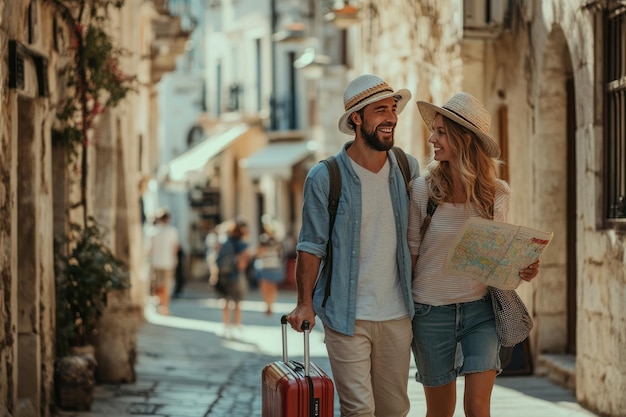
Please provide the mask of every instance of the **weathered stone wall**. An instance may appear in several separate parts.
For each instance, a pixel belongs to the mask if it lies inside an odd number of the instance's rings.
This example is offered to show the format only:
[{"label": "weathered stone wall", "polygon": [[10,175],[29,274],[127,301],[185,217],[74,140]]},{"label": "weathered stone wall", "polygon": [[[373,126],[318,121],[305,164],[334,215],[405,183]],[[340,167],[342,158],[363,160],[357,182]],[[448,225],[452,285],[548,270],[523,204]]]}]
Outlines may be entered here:
[{"label": "weathered stone wall", "polygon": [[[595,64],[595,57],[601,45],[595,41],[593,9],[582,8],[583,2],[568,2],[552,1],[535,8],[530,30],[531,48],[526,49],[528,64],[520,62],[529,86],[528,95],[519,97],[519,102],[526,98],[530,105],[530,129],[527,141],[532,150],[532,162],[530,176],[533,199],[528,220],[547,230],[554,229],[555,239],[542,262],[547,266],[534,286],[533,300],[538,326],[534,343],[537,352],[559,353],[566,350],[566,253],[574,250],[576,258],[577,297],[576,378],[575,382],[577,397],[583,405],[604,415],[621,416],[626,406],[624,395],[626,365],[622,344],[626,338],[626,311],[623,306],[626,290],[625,236],[603,229],[600,224],[603,168],[602,158],[602,111],[593,98],[602,94],[601,74]],[[577,199],[575,206],[568,208],[565,201],[567,179],[565,155],[567,149],[573,147],[576,154],[575,162]],[[564,123],[568,99],[575,102],[575,130],[575,136],[568,138]],[[565,223],[566,216],[572,216],[576,223],[576,237],[568,236]],[[573,92],[567,92],[566,78],[572,78],[574,86]],[[518,47],[510,50],[524,50]]]},{"label": "weathered stone wall", "polygon": [[455,92],[461,88],[462,72],[461,50],[460,45],[461,30],[458,14],[452,2],[431,0],[416,2],[408,2],[400,0],[362,1],[359,35],[352,45],[355,51],[354,64],[348,75],[348,80],[364,73],[370,73],[382,76],[394,89],[407,88],[412,92],[413,97],[399,118],[396,140],[397,144],[421,160],[432,151],[425,144],[428,131],[417,111],[416,100],[426,100],[441,104]]},{"label": "weathered stone wall", "polygon": [[[16,242],[14,238],[16,226],[15,209],[15,194],[16,184],[13,172],[17,155],[16,142],[13,137],[11,127],[11,119],[14,113],[9,110],[15,99],[7,93],[7,84],[3,82],[0,86],[0,155],[0,305],[0,370],[0,415],[4,416],[13,411],[17,400],[17,395],[15,382],[16,370],[13,365],[17,353],[16,334],[16,302],[17,284],[13,277],[16,272]],[[4,14],[0,21],[0,37],[7,40],[10,35],[10,27]],[[3,80],[7,79],[8,69],[6,59],[1,59],[0,64],[0,76]],[[8,52],[8,46],[5,41],[0,46],[0,56],[6,57]],[[5,1],[0,1],[0,9],[15,12],[14,8],[6,6]]]},{"label": "weathered stone wall", "polygon": [[29,48],[24,54],[24,85],[15,87],[2,83],[1,127],[2,135],[0,202],[0,216],[2,220],[0,231],[0,320],[3,324],[0,337],[0,415],[48,415],[52,393],[54,330],[54,278],[52,258],[51,155],[49,124],[51,110],[48,99],[39,91],[38,82],[50,74],[37,75],[32,57],[36,54],[50,55],[53,43],[43,30],[52,27],[51,20],[42,4],[32,2],[31,7],[36,8],[36,18],[26,19],[29,1],[14,1],[1,4],[0,31],[3,42],[0,52],[2,59],[0,72],[3,80],[9,79],[8,40],[14,40]]},{"label": "weathered stone wall", "polygon": [[[16,40],[27,48],[24,69],[25,87],[9,88],[7,81],[0,84],[1,102],[0,109],[0,305],[0,416],[36,415],[48,416],[54,403],[53,386],[55,351],[55,299],[53,237],[65,233],[69,222],[82,220],[82,209],[68,210],[69,205],[79,200],[77,165],[68,165],[64,148],[52,145],[50,132],[59,98],[68,93],[64,81],[58,78],[70,37],[60,18],[54,26],[55,10],[50,2],[25,0],[7,2],[0,0],[0,37],[5,40],[0,46],[0,78],[8,80],[8,40]],[[142,286],[137,283],[141,278],[141,230],[139,210],[139,147],[134,123],[137,106],[129,106],[108,114],[107,123],[97,132],[104,134],[107,153],[103,152],[97,164],[93,153],[89,158],[89,200],[90,214],[96,214],[111,230],[111,248],[129,265],[136,293],[132,298],[128,294],[113,305],[124,311],[124,322],[128,324],[123,335],[112,334],[107,343],[117,346],[107,369],[119,381],[134,380],[135,332],[141,318]],[[141,4],[129,1],[127,7],[113,15],[114,31],[120,44],[131,52],[139,50],[136,22]],[[143,55],[132,53],[125,57],[123,64],[128,73],[135,71]],[[37,73],[32,55],[43,55],[48,61],[43,75]],[[40,94],[38,81],[47,82],[48,94]],[[29,6],[35,8],[32,19],[27,19]],[[152,87],[141,87],[150,91]]]}]

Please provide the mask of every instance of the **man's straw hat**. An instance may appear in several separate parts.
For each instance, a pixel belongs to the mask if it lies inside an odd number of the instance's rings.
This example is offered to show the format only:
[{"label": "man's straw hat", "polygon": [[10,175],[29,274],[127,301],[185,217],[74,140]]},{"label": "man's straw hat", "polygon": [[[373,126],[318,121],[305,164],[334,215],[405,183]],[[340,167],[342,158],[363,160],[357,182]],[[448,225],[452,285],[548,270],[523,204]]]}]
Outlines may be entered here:
[{"label": "man's straw hat", "polygon": [[366,74],[358,77],[348,84],[344,92],[344,106],[345,112],[341,117],[338,124],[340,131],[350,135],[354,134],[354,131],[348,123],[348,119],[351,114],[361,109],[370,104],[389,97],[395,97],[397,104],[397,114],[400,114],[411,97],[410,91],[406,89],[402,89],[395,91],[382,79],[374,75]]}]

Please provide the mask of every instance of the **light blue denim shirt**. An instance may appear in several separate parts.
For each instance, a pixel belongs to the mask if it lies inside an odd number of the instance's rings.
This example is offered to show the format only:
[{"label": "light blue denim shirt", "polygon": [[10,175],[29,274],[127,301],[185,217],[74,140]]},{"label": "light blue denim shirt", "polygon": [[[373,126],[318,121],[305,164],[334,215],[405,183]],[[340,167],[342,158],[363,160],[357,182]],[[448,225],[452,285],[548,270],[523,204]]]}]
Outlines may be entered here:
[{"label": "light blue denim shirt", "polygon": [[[352,336],[354,331],[356,308],[357,284],[359,273],[360,241],[360,226],[362,206],[360,179],[353,168],[346,150],[353,142],[348,142],[336,156],[342,179],[342,190],[332,235],[333,259],[330,295],[324,307],[322,305],[327,278],[325,274],[319,274],[313,297],[313,309],[325,325],[338,332]],[[319,162],[308,173],[304,186],[302,224],[296,249],[316,256],[325,259],[329,228],[328,200],[329,196],[329,174],[325,165]],[[406,306],[411,318],[414,312],[411,291],[411,256],[408,248],[407,237],[409,198],[403,177],[394,154],[388,151],[391,167],[389,177],[390,191],[396,224],[395,231],[398,244],[396,254],[398,278],[403,281],[402,290]],[[419,174],[418,162],[414,157],[407,155],[411,172],[411,178],[416,178]]]}]

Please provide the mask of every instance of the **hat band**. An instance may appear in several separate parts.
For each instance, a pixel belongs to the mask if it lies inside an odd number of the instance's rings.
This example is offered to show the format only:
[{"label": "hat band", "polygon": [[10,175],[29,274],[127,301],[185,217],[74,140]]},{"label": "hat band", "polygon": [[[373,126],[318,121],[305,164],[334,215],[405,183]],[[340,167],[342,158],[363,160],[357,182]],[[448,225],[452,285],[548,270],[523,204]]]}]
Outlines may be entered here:
[{"label": "hat band", "polygon": [[345,109],[347,111],[352,108],[356,106],[366,100],[376,95],[377,94],[387,92],[393,92],[393,89],[389,88],[382,88],[384,89],[374,91],[373,93],[364,97],[360,99],[355,102],[349,102]]},{"label": "hat band", "polygon": [[480,128],[473,122],[469,120],[461,114],[451,109],[444,106],[443,108],[448,111],[449,111],[457,116],[470,124],[480,131],[482,133],[484,133],[481,128]]}]

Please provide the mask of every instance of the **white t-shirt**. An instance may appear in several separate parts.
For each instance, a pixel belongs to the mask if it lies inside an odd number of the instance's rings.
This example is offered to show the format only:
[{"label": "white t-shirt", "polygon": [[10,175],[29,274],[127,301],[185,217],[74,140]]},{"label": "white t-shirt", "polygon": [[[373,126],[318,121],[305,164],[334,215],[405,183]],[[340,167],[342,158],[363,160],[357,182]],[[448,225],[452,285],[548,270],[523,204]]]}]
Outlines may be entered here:
[{"label": "white t-shirt", "polygon": [[158,224],[154,229],[150,239],[150,247],[151,253],[150,260],[152,268],[163,269],[173,269],[176,267],[178,259],[176,253],[179,243],[178,233],[175,227],[168,224]]},{"label": "white t-shirt", "polygon": [[401,288],[397,276],[397,244],[395,219],[391,199],[389,187],[389,175],[390,165],[388,160],[378,173],[374,173],[360,166],[352,160],[352,166],[360,179],[361,185],[362,213],[360,230],[361,240],[359,259],[359,273],[357,291],[356,320],[381,321],[390,320],[406,317],[408,312],[404,302]]}]

